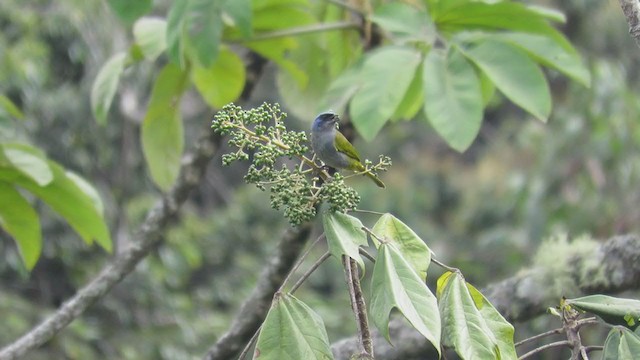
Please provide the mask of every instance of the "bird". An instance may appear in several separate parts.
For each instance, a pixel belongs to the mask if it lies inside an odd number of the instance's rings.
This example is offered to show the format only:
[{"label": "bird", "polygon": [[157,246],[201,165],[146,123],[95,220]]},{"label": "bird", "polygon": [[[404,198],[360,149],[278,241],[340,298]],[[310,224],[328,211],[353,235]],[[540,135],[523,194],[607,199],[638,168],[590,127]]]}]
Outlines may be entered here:
[{"label": "bird", "polygon": [[[362,162],[356,149],[337,128],[340,120],[338,115],[332,112],[325,112],[318,115],[313,122],[311,129],[311,144],[314,152],[320,160],[330,167],[338,169],[347,169],[359,172],[363,172],[367,170]],[[381,188],[385,188],[385,184],[374,174],[370,172],[363,173],[372,180]]]}]

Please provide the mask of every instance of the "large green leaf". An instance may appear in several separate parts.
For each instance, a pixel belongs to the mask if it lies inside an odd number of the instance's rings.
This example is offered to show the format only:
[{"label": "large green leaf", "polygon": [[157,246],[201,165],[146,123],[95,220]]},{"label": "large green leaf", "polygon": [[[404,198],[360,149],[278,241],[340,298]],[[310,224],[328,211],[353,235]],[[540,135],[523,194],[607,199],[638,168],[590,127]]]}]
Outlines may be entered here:
[{"label": "large green leaf", "polygon": [[443,323],[443,342],[445,346],[451,346],[462,359],[500,359],[502,356],[498,342],[489,325],[480,311],[464,280],[460,274],[453,274],[445,273],[446,281],[438,281],[438,289],[439,299],[438,303]]},{"label": "large green leaf", "polygon": [[27,269],[31,270],[35,265],[40,255],[42,244],[40,224],[37,214],[30,205],[13,186],[0,180],[0,226],[15,239],[17,245],[23,260]]},{"label": "large green leaf", "polygon": [[225,47],[223,47],[216,61],[209,67],[205,67],[195,66],[192,71],[192,78],[196,87],[206,102],[211,106],[215,108],[220,108],[228,103],[235,101],[240,95],[244,87],[245,79],[245,69],[242,60],[232,51]]},{"label": "large green leaf", "polygon": [[163,52],[167,49],[167,41],[166,37],[167,27],[167,21],[161,18],[149,17],[143,17],[136,21],[133,27],[133,33],[136,43],[140,48],[143,54],[147,60],[153,61]]},{"label": "large green leaf", "polygon": [[362,61],[358,61],[340,74],[337,78],[333,80],[320,103],[320,108],[316,111],[325,111],[329,109],[338,113],[344,112],[350,99],[355,95],[362,85],[363,79],[361,75]]},{"label": "large green leaf", "polygon": [[290,74],[296,81],[300,87],[305,87],[308,82],[308,75],[301,69],[299,65],[294,62],[288,57],[288,53],[297,47],[298,45],[296,40],[290,37],[281,38],[266,40],[246,42],[245,45],[252,50],[275,63]]},{"label": "large green leaf", "polygon": [[379,6],[371,17],[371,20],[385,30],[391,33],[400,40],[405,41],[419,41],[428,43],[432,43],[435,38],[435,27],[430,17],[425,11],[411,5],[400,2],[390,2]]},{"label": "large green leaf", "polygon": [[[396,245],[402,255],[410,264],[423,281],[426,280],[427,272],[431,259],[431,251],[426,244],[414,231],[401,221],[391,214],[385,213],[377,221],[372,230],[377,236]],[[374,243],[378,247],[378,242],[374,239]]]},{"label": "large green leaf", "polygon": [[540,35],[521,33],[502,33],[490,35],[495,39],[507,42],[527,52],[531,56],[544,65],[555,69],[577,81],[585,86],[590,87],[591,78],[589,70],[585,67],[576,51],[570,51],[561,46],[550,38]]},{"label": "large green leaf", "polygon": [[566,303],[578,309],[598,315],[605,321],[614,325],[622,325],[635,330],[640,324],[640,300],[613,297],[605,295],[590,295],[574,299],[567,299]]},{"label": "large green leaf", "polygon": [[363,226],[360,220],[350,215],[337,212],[327,212],[323,214],[323,227],[328,244],[330,253],[341,262],[342,255],[346,255],[356,260],[362,269],[364,269],[364,262],[359,253],[359,246],[367,245],[367,239],[366,235],[362,229]]},{"label": "large green leaf", "polygon": [[465,55],[485,74],[506,97],[542,121],[546,121],[551,111],[551,97],[549,87],[542,71],[523,51],[509,44],[497,41],[487,40],[479,43],[478,45],[464,51]]},{"label": "large green leaf", "polygon": [[640,336],[623,327],[613,327],[610,331],[605,341],[602,357],[602,360],[610,360],[633,359],[637,358],[638,354],[640,354]]},{"label": "large green leaf", "polygon": [[352,122],[364,139],[369,141],[373,139],[384,125],[395,113],[412,81],[421,58],[420,53],[414,49],[405,47],[384,47],[372,53],[364,60],[360,74],[362,78],[362,85],[351,101],[349,108]]},{"label": "large green leaf", "polygon": [[[44,186],[50,183],[53,179],[53,173],[44,154],[38,150],[26,144],[12,143],[6,143],[4,144],[0,144],[3,156],[1,158],[6,159],[9,165],[21,173],[30,178],[40,186]],[[3,165],[0,161],[0,167]]]},{"label": "large green leaf", "polygon": [[92,87],[91,98],[92,111],[98,123],[105,124],[108,111],[116,92],[119,79],[124,69],[127,58],[127,53],[117,53],[110,58],[102,67],[98,73]]},{"label": "large green leaf", "polygon": [[393,121],[402,119],[407,120],[413,119],[420,111],[423,107],[424,101],[424,97],[423,74],[422,65],[419,65],[413,78],[394,114],[392,116]]},{"label": "large green leaf", "polygon": [[452,147],[458,151],[462,151],[469,147],[479,131],[482,119],[482,94],[478,78],[473,68],[454,47],[447,55],[433,49],[424,60],[423,69],[424,103],[424,111],[430,123],[442,138]]},{"label": "large green leaf", "polygon": [[222,0],[189,0],[184,17],[185,24],[188,37],[186,37],[189,47],[193,52],[200,65],[204,67],[208,67],[212,65],[219,53],[219,47],[222,35],[223,26],[222,13]]},{"label": "large green leaf", "polygon": [[436,13],[434,21],[441,32],[452,32],[467,31],[477,29],[503,29],[522,32],[542,34],[552,39],[567,50],[573,48],[567,39],[548,23],[549,16],[538,8],[530,8],[520,3],[507,1],[490,4],[483,2],[457,1],[449,1],[452,5]]},{"label": "large green leaf", "polygon": [[161,189],[166,190],[173,184],[179,174],[180,162],[184,146],[183,131],[183,126],[179,110],[181,97],[187,85],[187,74],[174,64],[168,64],[162,70],[158,76],[153,87],[147,112],[143,121],[141,135],[144,155],[154,181]]},{"label": "large green leaf", "polygon": [[322,319],[310,308],[292,295],[280,294],[275,297],[274,302],[266,317],[259,334],[253,359],[263,360],[300,359],[319,360],[333,359],[327,334]]},{"label": "large green leaf", "polygon": [[441,323],[436,298],[416,272],[393,244],[387,243],[380,246],[373,272],[371,283],[370,315],[375,325],[388,341],[390,341],[388,325],[390,313],[394,308],[398,309],[411,324],[418,331],[440,352]]},{"label": "large green leaf", "polygon": [[[41,186],[30,178],[25,176],[16,178],[15,184],[29,191],[42,200],[56,212],[61,215],[86,243],[91,244],[94,240],[107,251],[111,251],[112,245],[109,230],[103,218],[101,206],[97,203],[95,198],[97,193],[85,180],[83,186],[78,186],[77,175],[70,175],[59,165],[52,161],[47,162],[54,176],[53,180],[45,186]],[[87,192],[87,186],[92,190]]]},{"label": "large green leaf", "polygon": [[132,23],[138,18],[151,10],[153,5],[153,0],[108,0],[108,2],[111,7],[115,12],[119,18],[128,24]]}]

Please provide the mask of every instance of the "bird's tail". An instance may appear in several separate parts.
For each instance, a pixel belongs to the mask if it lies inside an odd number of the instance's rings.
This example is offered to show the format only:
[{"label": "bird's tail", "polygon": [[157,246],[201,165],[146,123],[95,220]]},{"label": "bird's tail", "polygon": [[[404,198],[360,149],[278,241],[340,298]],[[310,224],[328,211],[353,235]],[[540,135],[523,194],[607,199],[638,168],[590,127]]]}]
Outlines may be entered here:
[{"label": "bird's tail", "polygon": [[365,173],[366,177],[367,176],[375,182],[377,186],[381,188],[385,188],[385,184],[375,175],[371,173]]}]

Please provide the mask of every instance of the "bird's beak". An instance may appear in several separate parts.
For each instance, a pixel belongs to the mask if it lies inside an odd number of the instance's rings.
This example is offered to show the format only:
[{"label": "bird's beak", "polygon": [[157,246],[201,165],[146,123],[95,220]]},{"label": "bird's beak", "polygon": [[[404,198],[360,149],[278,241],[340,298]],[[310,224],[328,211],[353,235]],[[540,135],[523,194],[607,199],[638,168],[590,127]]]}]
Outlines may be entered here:
[{"label": "bird's beak", "polygon": [[331,120],[334,124],[339,122],[340,120],[338,116],[336,115],[334,115]]}]

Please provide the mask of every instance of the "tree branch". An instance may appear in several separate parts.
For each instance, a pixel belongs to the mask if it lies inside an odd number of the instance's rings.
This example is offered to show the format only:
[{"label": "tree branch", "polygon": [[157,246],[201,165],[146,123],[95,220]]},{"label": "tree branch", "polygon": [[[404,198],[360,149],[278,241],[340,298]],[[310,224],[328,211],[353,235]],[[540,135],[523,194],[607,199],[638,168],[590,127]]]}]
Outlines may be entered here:
[{"label": "tree branch", "polygon": [[186,200],[188,193],[200,183],[208,163],[217,149],[221,139],[210,130],[206,135],[198,140],[194,150],[183,157],[179,179],[172,188],[149,212],[134,241],[111,261],[95,278],[82,288],[70,299],[66,302],[54,313],[34,328],[11,344],[0,350],[0,360],[15,359],[24,355],[31,350],[44,344],[72,321],[83,313],[87,308],[100,299],[128,274],[133,271],[138,262],[142,259],[162,240],[161,236],[169,220],[176,215],[181,204]]},{"label": "tree branch", "polygon": [[629,26],[629,32],[635,41],[640,48],[640,2],[637,0],[619,0],[620,5],[626,18],[627,22]]},{"label": "tree branch", "polygon": [[277,247],[275,255],[271,256],[250,296],[243,304],[237,314],[229,330],[211,347],[204,359],[213,360],[231,359],[241,351],[243,347],[256,331],[264,319],[270,307],[274,293],[279,289],[301,251],[310,233],[311,223],[306,223],[296,228],[289,229],[285,234]]},{"label": "tree branch", "polygon": [[[625,235],[611,238],[599,246],[591,253],[576,256],[570,259],[566,277],[575,281],[574,287],[584,294],[603,293],[614,293],[640,288],[640,238],[634,235]],[[532,268],[505,280],[487,286],[482,291],[489,301],[511,322],[528,320],[544,313],[547,307],[557,304],[562,294],[549,285],[548,279],[557,275],[544,268]],[[413,329],[402,319],[396,318],[390,322],[390,333],[394,346],[392,347],[376,330],[372,334],[376,359],[401,359],[410,360],[437,357],[435,350],[431,346],[417,331]],[[331,347],[336,359],[347,359],[358,352],[358,340],[354,337],[335,342]]]}]

